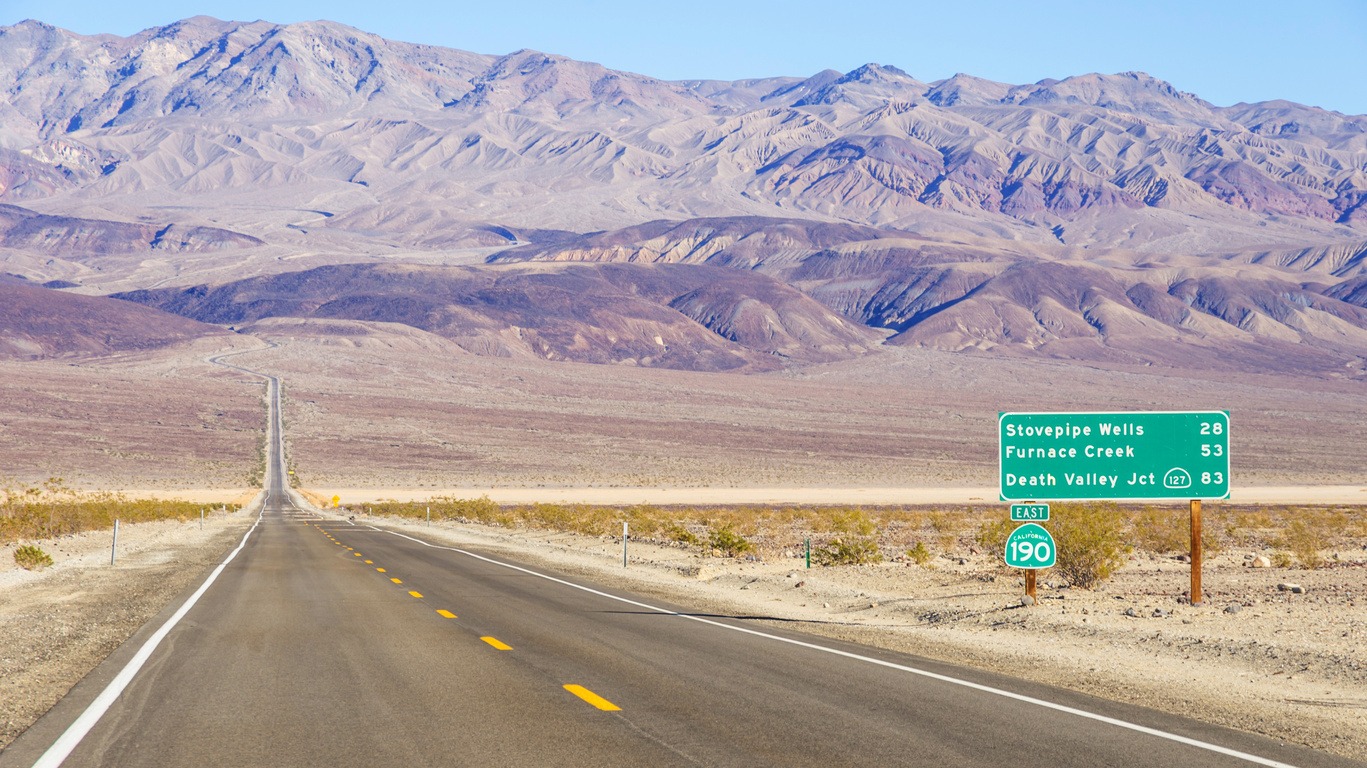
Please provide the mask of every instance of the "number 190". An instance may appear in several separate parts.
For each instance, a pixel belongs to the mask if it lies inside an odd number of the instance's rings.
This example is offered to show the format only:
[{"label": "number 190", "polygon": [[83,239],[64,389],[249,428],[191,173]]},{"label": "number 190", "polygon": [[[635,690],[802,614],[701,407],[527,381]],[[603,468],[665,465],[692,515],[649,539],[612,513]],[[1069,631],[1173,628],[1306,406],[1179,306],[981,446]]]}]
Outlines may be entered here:
[{"label": "number 190", "polygon": [[1011,543],[1015,560],[1024,562],[1029,561],[1047,562],[1050,558],[1052,549],[1048,542],[1015,541]]}]

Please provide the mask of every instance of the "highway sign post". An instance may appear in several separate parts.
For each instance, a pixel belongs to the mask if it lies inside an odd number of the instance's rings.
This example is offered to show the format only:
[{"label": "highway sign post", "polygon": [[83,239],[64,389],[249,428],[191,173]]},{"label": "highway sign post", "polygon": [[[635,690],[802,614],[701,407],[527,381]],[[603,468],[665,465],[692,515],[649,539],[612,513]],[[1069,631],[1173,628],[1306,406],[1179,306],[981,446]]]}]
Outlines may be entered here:
[{"label": "highway sign post", "polygon": [[1026,569],[1026,594],[1033,602],[1037,602],[1036,585],[1036,570],[1051,567],[1055,564],[1057,548],[1051,534],[1037,523],[1030,522],[1016,528],[1009,536],[1006,542],[1004,556],[1006,564],[1010,567]]},{"label": "highway sign post", "polygon": [[[1026,502],[1043,498],[1063,500],[1140,500],[1185,499],[1190,503],[1192,576],[1190,603],[1201,604],[1201,499],[1227,499],[1230,494],[1229,412],[1225,411],[1158,411],[1154,412],[1105,412],[999,413],[999,494],[1002,501]],[[1012,520],[1018,519],[1016,508],[1030,505],[1013,505]]]}]

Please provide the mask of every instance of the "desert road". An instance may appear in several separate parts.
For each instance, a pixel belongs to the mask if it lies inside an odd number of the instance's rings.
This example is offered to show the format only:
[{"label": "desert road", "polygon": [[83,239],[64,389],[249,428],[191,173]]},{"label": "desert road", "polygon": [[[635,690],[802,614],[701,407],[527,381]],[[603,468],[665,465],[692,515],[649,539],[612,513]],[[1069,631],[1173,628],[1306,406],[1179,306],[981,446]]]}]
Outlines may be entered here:
[{"label": "desert road", "polygon": [[1134,766],[1355,765],[1348,760],[1191,720],[902,654],[805,635],[759,617],[705,615],[470,550],[447,546],[304,509],[285,489],[277,409],[273,412],[266,498],[260,519],[211,581],[149,623],[2,754],[0,766],[591,766],[740,765],[753,766]]}]

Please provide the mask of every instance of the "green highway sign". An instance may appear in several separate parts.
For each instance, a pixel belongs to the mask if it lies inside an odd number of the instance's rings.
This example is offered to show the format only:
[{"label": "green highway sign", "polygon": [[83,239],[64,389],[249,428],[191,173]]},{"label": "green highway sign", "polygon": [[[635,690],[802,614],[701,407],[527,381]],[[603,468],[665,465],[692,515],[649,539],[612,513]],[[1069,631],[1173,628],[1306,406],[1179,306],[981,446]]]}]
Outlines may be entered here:
[{"label": "green highway sign", "polygon": [[1047,521],[1049,518],[1049,504],[1012,504],[1010,508],[1010,519],[1014,521]]},{"label": "green highway sign", "polygon": [[1230,497],[1229,414],[1225,411],[1193,411],[1189,412],[999,413],[999,492],[1002,501],[1077,500],[1220,499]]},{"label": "green highway sign", "polygon": [[1016,568],[1033,569],[1049,568],[1056,564],[1056,547],[1051,534],[1041,526],[1035,523],[1026,523],[1013,531],[1008,538],[1005,549],[1005,561],[1007,566]]}]

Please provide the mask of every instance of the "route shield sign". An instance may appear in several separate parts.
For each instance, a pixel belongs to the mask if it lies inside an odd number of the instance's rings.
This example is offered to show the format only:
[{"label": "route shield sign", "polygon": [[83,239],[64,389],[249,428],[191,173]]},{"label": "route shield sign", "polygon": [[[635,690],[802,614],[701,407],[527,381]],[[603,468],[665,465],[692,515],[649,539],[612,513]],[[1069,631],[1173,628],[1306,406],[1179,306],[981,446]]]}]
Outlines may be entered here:
[{"label": "route shield sign", "polygon": [[1223,499],[1230,497],[1229,414],[1225,411],[1195,411],[1189,412],[999,413],[999,492],[1002,501],[1071,500]]},{"label": "route shield sign", "polygon": [[1041,526],[1035,523],[1027,523],[1014,530],[1007,539],[1005,550],[1005,561],[1007,566],[1026,569],[1040,569],[1054,566],[1056,559],[1056,547],[1051,534]]}]

